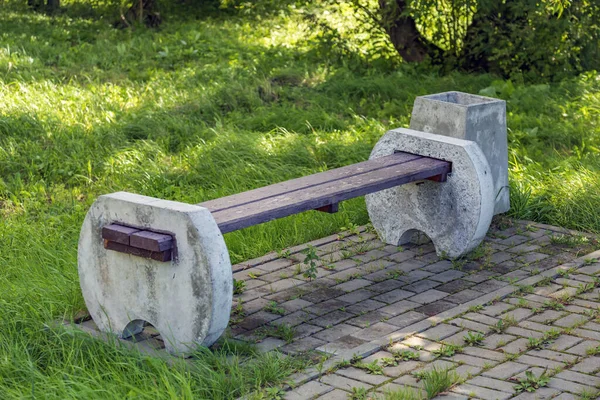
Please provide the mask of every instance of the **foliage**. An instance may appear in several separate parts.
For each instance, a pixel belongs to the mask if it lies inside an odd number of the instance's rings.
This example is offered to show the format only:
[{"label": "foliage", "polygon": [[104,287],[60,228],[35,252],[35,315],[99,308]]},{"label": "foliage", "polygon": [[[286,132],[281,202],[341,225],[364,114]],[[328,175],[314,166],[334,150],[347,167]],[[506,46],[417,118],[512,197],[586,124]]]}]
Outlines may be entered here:
[{"label": "foliage", "polygon": [[522,392],[524,391],[529,392],[533,392],[542,387],[546,386],[550,380],[550,376],[547,375],[547,371],[545,371],[539,376],[535,376],[531,370],[527,370],[525,373],[525,377],[517,379],[519,383],[515,386],[516,392]]},{"label": "foliage", "polygon": [[319,261],[319,257],[316,253],[316,250],[314,246],[309,245],[307,248],[302,251],[306,255],[303,262],[307,268],[302,275],[310,280],[317,278],[317,266],[316,261]]}]

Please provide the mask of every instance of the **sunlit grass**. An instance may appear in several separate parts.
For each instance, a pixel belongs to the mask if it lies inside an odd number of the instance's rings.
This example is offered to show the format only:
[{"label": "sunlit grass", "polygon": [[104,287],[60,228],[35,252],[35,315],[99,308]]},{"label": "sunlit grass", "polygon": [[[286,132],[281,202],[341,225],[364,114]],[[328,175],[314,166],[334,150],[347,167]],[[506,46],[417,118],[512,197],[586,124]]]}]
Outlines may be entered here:
[{"label": "sunlit grass", "polygon": [[[600,81],[594,73],[557,84],[539,85],[499,81],[494,76],[454,74],[442,77],[428,70],[398,64],[398,59],[374,56],[373,48],[352,56],[347,49],[360,49],[370,38],[355,31],[343,14],[328,17],[341,34],[335,38],[306,21],[298,10],[274,11],[260,19],[254,12],[174,11],[159,30],[114,30],[110,19],[85,5],[66,1],[64,13],[54,18],[26,11],[23,2],[0,4],[0,169],[0,347],[0,394],[23,398],[47,386],[49,398],[68,398],[79,389],[81,398],[142,397],[134,387],[142,388],[148,396],[160,391],[176,397],[200,396],[198,375],[170,369],[160,361],[139,361],[139,356],[111,349],[102,344],[44,330],[44,323],[84,308],[77,277],[76,251],[79,229],[88,208],[98,195],[121,190],[192,203],[199,202],[367,159],[372,147],[387,128],[409,125],[412,103],[417,95],[453,90],[493,95],[507,100],[513,216],[600,233],[600,153]],[[339,231],[341,227],[368,222],[363,199],[345,202],[337,215],[310,212],[225,235],[234,263]]]}]

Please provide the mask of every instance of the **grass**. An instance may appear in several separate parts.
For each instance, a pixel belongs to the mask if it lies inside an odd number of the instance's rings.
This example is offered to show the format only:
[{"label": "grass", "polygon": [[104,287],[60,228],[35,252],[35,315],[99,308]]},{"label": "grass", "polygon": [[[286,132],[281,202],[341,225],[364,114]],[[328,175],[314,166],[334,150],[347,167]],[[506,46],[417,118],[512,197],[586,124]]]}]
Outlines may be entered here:
[{"label": "grass", "polygon": [[[175,6],[160,30],[114,30],[110,19],[86,4],[66,0],[63,12],[54,17],[29,12],[21,0],[0,3],[0,198],[0,377],[1,397],[29,397],[41,393],[48,398],[196,397],[227,398],[233,395],[228,388],[242,392],[256,386],[269,386],[297,367],[292,361],[256,358],[262,364],[243,379],[210,375],[234,367],[209,361],[210,369],[190,371],[64,332],[44,329],[46,322],[72,316],[84,306],[78,283],[76,253],[79,230],[87,209],[98,195],[122,190],[191,203],[196,203],[288,179],[365,160],[379,137],[389,128],[408,125],[414,96],[450,90],[492,93],[508,102],[512,216],[600,233],[600,163],[599,150],[600,79],[592,73],[548,86],[503,81],[494,76],[453,73],[443,77],[427,69],[401,64],[390,52],[361,51],[365,40],[346,34],[347,14],[328,14],[340,37],[307,22],[298,8],[265,14],[268,8],[217,12],[197,7]],[[338,214],[306,213],[225,235],[232,261],[238,262],[368,222],[363,199],[343,203]]]}]

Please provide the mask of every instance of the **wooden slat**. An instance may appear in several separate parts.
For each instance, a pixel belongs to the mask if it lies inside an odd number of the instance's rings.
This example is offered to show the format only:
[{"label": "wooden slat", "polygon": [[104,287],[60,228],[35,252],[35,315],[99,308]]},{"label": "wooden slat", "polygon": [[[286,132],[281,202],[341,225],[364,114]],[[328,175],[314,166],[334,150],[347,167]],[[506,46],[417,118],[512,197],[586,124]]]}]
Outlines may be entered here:
[{"label": "wooden slat", "polygon": [[130,237],[130,246],[155,252],[161,252],[172,249],[173,245],[173,241],[172,236],[149,231],[138,231],[140,232],[133,233]]},{"label": "wooden slat", "polygon": [[130,236],[134,233],[139,232],[139,229],[125,226],[117,224],[110,224],[102,228],[102,238],[114,242],[129,245],[130,241]]},{"label": "wooden slat", "polygon": [[160,252],[155,252],[148,250],[134,247],[119,243],[106,240],[105,239],[104,244],[105,249],[133,255],[144,258],[152,259],[157,261],[164,262],[171,261],[172,257],[172,250],[168,250]]},{"label": "wooden slat", "polygon": [[391,155],[315,174],[283,182],[225,197],[204,202],[196,205],[208,208],[213,213],[270,198],[320,185],[327,182],[332,182],[348,178],[384,168],[409,162],[424,157],[402,152]]},{"label": "wooden slat", "polygon": [[214,217],[222,233],[226,233],[305,211],[312,210],[345,200],[404,184],[446,174],[451,170],[451,163],[444,161],[425,157],[421,157],[408,162],[397,164],[339,179],[308,186],[301,190],[297,190],[262,199],[257,201],[213,212]]}]

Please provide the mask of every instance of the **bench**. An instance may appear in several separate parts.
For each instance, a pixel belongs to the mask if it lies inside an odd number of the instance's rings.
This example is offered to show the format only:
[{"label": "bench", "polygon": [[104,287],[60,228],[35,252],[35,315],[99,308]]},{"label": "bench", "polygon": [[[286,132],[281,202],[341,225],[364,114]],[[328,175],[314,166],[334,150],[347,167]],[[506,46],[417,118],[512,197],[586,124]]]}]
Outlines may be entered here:
[{"label": "bench", "polygon": [[[426,132],[402,128],[389,131],[379,140],[367,161],[192,205],[121,192],[100,196],[89,210],[81,230],[78,253],[80,282],[88,310],[100,330],[113,333],[125,338],[139,333],[148,321],[164,336],[167,351],[184,355],[198,345],[210,345],[220,337],[228,323],[232,300],[232,269],[223,234],[310,210],[335,213],[341,201],[365,195],[370,219],[381,240],[392,245],[406,244],[417,230],[429,236],[440,255],[458,257],[475,248],[485,236],[493,215],[497,213],[498,195],[494,173],[503,169],[490,166],[487,156],[477,142]],[[486,136],[484,146],[498,149],[497,145],[490,147]],[[495,140],[506,141],[506,136]]]}]

